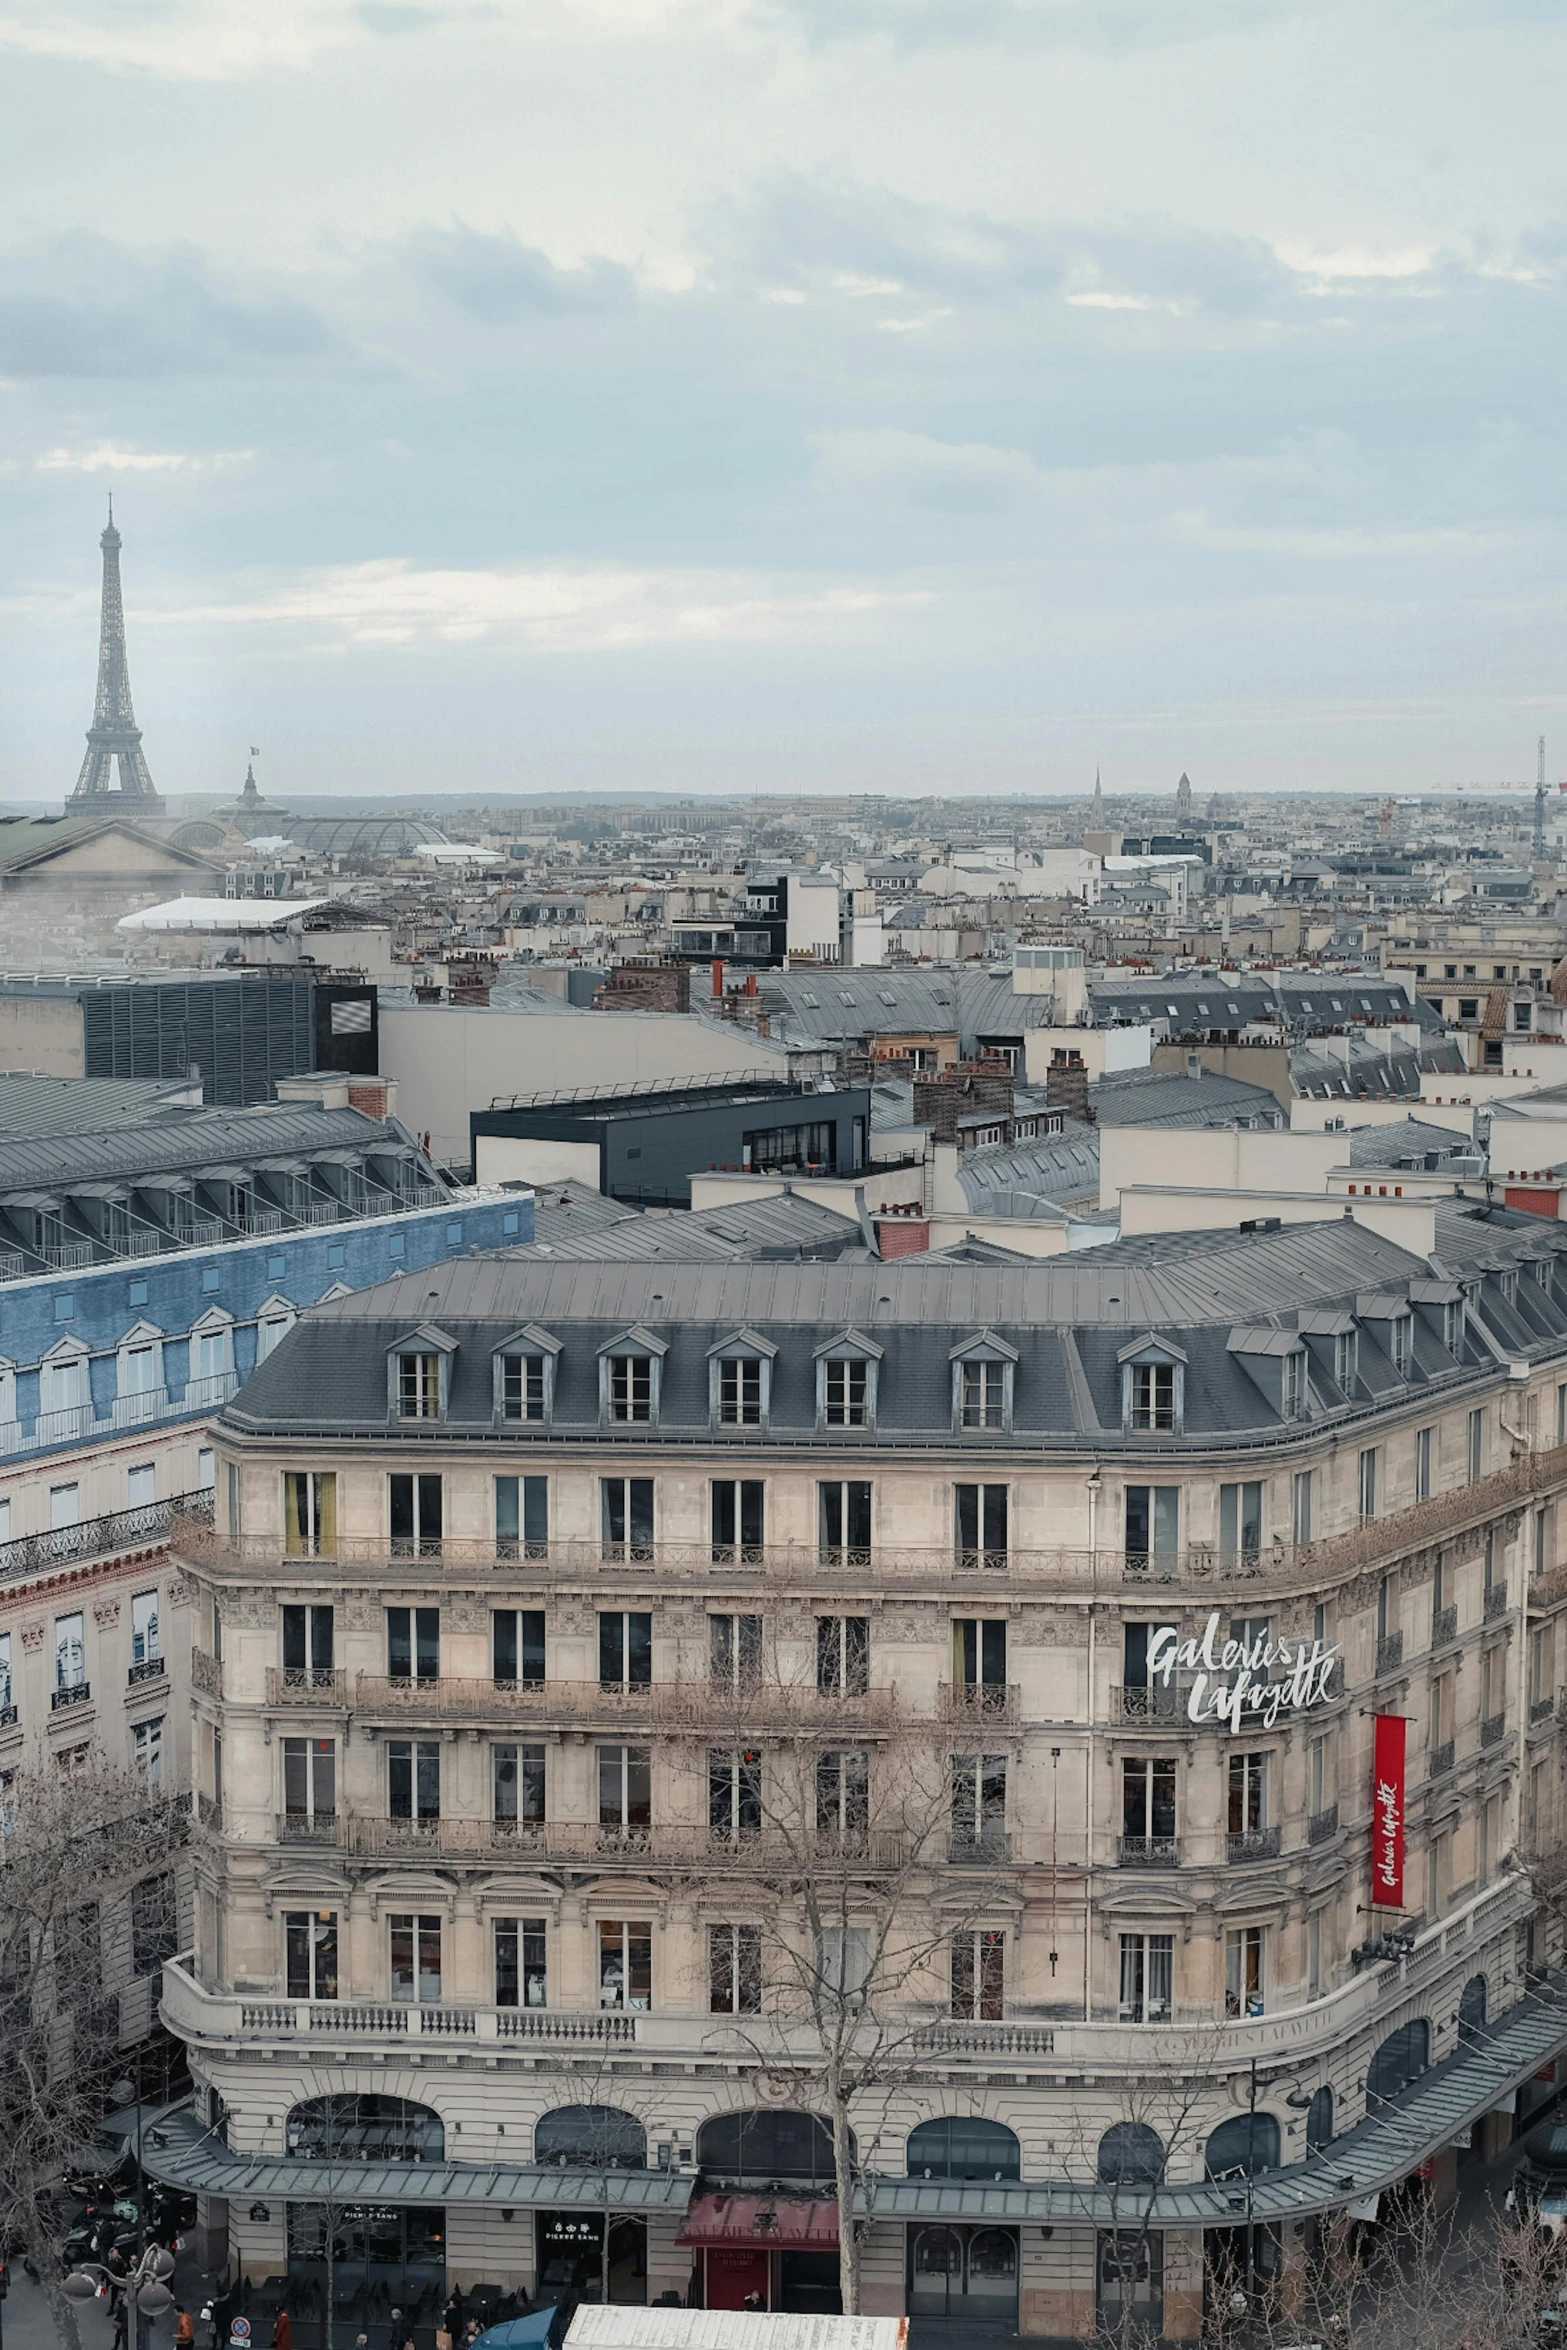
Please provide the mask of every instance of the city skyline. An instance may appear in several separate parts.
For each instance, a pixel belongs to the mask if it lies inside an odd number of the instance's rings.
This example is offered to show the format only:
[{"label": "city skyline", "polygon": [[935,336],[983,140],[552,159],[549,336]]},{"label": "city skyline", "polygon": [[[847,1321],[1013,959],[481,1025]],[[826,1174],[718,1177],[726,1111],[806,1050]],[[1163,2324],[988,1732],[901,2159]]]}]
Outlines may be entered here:
[{"label": "city skyline", "polygon": [[123,25],[88,6],[14,8],[0,26],[11,230],[0,246],[0,798],[64,800],[79,758],[105,490],[117,491],[140,716],[168,795],[237,789],[250,740],[278,797],[449,790],[1065,796],[1169,791],[1184,766],[1199,789],[1398,791],[1529,773],[1534,736],[1557,732],[1562,553],[1548,389],[1559,367],[1563,196],[1549,145],[1564,33],[1522,12],[1211,5],[1140,9],[632,5],[430,10],[290,1],[258,42],[195,0]]}]

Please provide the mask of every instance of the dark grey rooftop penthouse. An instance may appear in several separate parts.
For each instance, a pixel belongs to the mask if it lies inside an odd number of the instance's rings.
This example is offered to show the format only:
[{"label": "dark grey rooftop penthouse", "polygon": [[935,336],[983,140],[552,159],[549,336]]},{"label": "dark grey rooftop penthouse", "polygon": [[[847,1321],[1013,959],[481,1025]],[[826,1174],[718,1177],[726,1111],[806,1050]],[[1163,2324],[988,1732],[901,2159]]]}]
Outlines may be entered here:
[{"label": "dark grey rooftop penthouse", "polygon": [[[1515,1363],[1567,1355],[1567,1232],[1555,1223],[1451,1201],[1437,1207],[1437,1249],[1422,1259],[1350,1219],[1256,1231],[1154,1235],[1023,1265],[938,1261],[741,1264],[526,1262],[498,1256],[463,1260],[321,1306],[254,1375],[225,1414],[235,1431],[386,1435],[415,1441],[616,1442],[832,1443],[836,1447],[1198,1451],[1275,1444],[1416,1403],[1425,1395],[1492,1384]],[[745,1426],[725,1422],[723,1365],[748,1363],[759,1413]],[[964,1425],[962,1366],[992,1364],[994,1409],[980,1426]]]}]

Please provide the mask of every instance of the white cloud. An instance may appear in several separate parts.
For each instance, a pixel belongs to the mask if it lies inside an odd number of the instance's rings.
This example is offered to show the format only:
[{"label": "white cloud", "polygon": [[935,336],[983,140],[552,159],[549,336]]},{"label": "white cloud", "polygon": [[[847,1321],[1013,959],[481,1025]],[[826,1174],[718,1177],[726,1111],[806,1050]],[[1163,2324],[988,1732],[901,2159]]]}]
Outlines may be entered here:
[{"label": "white cloud", "polygon": [[735,571],[603,567],[554,570],[527,567],[440,569],[394,560],[325,569],[224,600],[147,614],[166,623],[266,626],[301,630],[318,639],[362,645],[459,642],[501,635],[560,651],[587,651],[659,643],[755,642],[832,636],[874,614],[913,610],[933,601],[930,591],[863,583],[804,583]]},{"label": "white cloud", "polygon": [[253,461],[256,451],[244,449],[200,453],[140,450],[108,443],[77,449],[61,446],[40,453],[33,461],[35,471],[93,474],[177,474],[229,470]]}]

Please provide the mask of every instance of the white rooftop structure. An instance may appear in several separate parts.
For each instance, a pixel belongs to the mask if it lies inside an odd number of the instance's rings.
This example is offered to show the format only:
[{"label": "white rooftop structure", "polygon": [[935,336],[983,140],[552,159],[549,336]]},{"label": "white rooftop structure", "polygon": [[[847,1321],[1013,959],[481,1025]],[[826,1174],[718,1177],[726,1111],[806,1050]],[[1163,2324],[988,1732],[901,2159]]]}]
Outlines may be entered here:
[{"label": "white rooftop structure", "polygon": [[120,917],[116,926],[121,931],[166,932],[262,932],[285,929],[290,922],[335,902],[326,896],[294,901],[271,899],[251,900],[192,896],[179,898]]}]

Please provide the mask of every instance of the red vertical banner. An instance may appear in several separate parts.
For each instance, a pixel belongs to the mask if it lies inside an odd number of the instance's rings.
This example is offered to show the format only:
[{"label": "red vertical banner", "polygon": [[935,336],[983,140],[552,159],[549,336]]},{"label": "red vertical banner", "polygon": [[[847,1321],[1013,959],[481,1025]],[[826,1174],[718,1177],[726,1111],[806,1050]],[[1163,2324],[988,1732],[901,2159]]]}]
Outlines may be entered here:
[{"label": "red vertical banner", "polygon": [[1372,1906],[1404,1908],[1406,1754],[1406,1719],[1398,1715],[1378,1714],[1374,1719],[1372,1854]]}]

